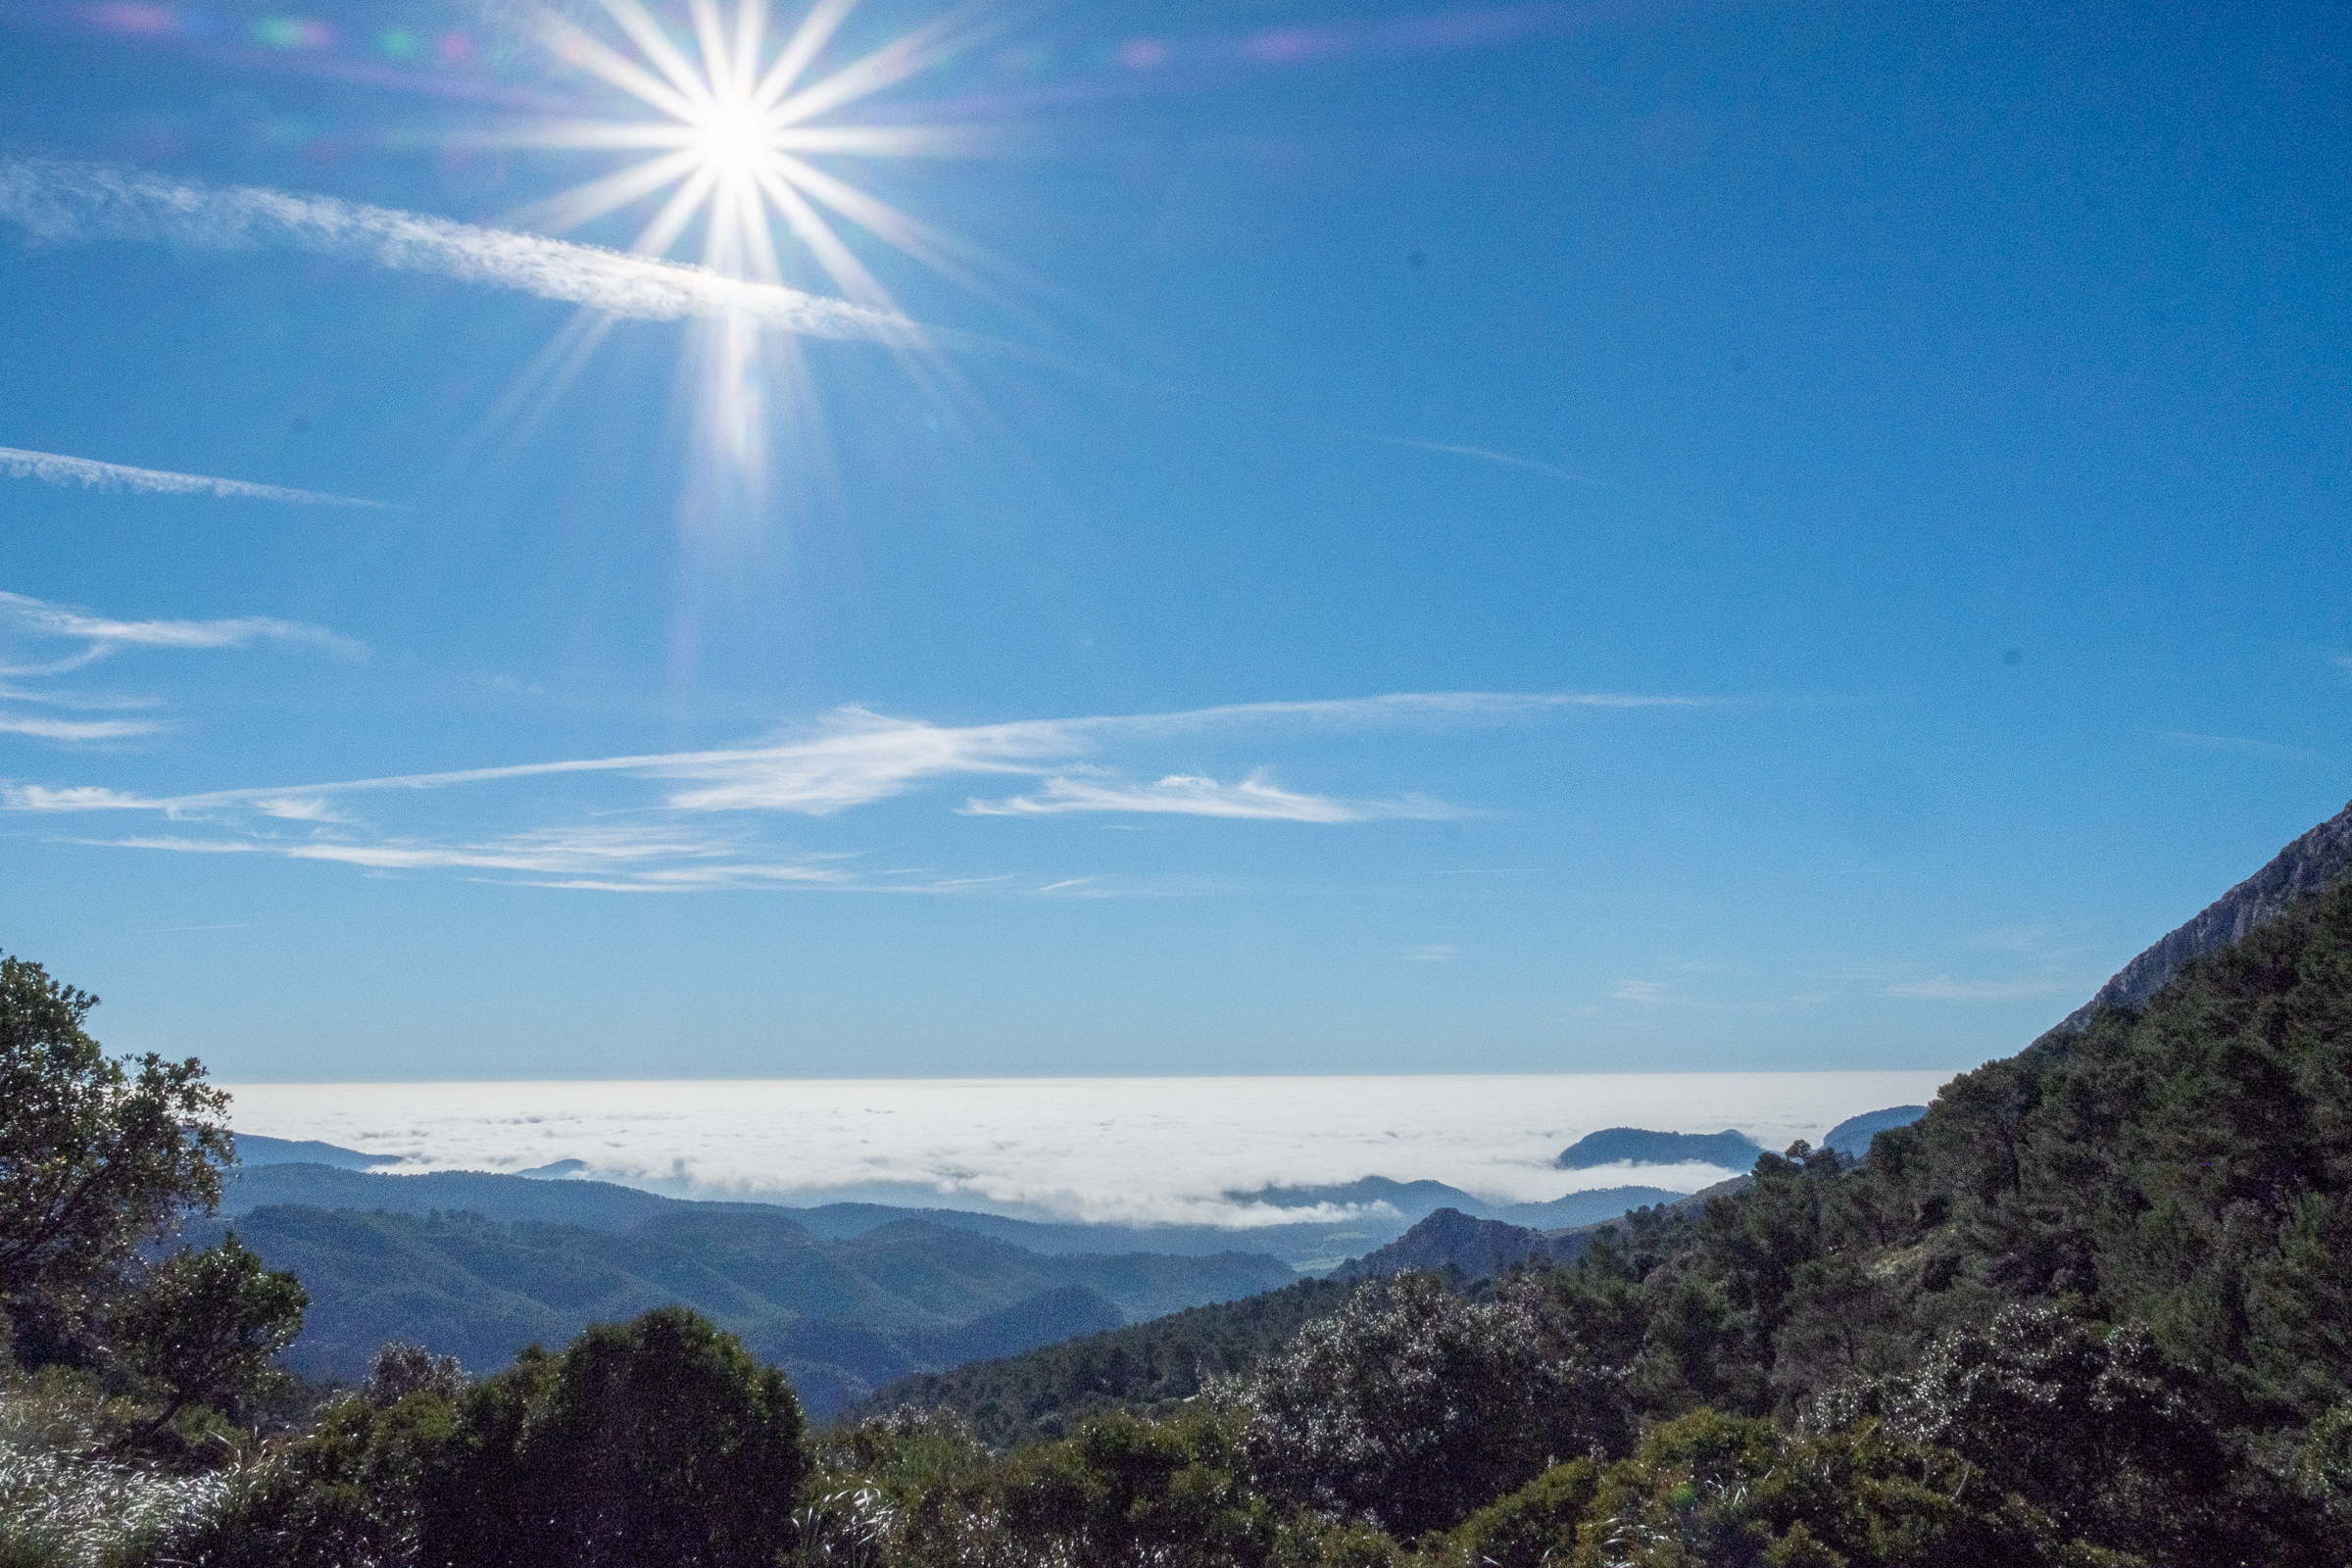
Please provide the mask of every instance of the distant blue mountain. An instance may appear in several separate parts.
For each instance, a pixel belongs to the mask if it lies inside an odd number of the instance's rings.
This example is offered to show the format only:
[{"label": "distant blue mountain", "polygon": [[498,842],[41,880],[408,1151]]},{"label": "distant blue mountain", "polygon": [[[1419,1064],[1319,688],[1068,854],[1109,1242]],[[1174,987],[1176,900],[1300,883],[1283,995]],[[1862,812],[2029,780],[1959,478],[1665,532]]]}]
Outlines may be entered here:
[{"label": "distant blue mountain", "polygon": [[1367,1176],[1347,1184],[1298,1187],[1267,1187],[1252,1191],[1231,1191],[1222,1195],[1227,1200],[1244,1203],[1255,1201],[1280,1209],[1303,1208],[1326,1204],[1338,1206],[1362,1206],[1381,1201],[1396,1209],[1408,1221],[1418,1220],[1441,1208],[1451,1207],[1468,1212],[1483,1212],[1485,1205],[1465,1192],[1433,1180],[1402,1182],[1380,1176]]},{"label": "distant blue mountain", "polygon": [[1545,1231],[1612,1219],[1633,1208],[1679,1200],[1685,1194],[1647,1186],[1630,1186],[1573,1193],[1545,1203],[1488,1204],[1443,1183],[1371,1177],[1332,1186],[1274,1188],[1227,1197],[1258,1200],[1277,1209],[1389,1204],[1395,1216],[1373,1211],[1351,1220],[1280,1223],[1240,1230],[1208,1225],[1118,1225],[1026,1220],[975,1211],[843,1201],[813,1207],[682,1200],[578,1176],[578,1163],[567,1160],[520,1173],[442,1171],[390,1175],[323,1164],[251,1159],[225,1183],[221,1213],[233,1216],[277,1204],[411,1214],[472,1212],[497,1221],[553,1223],[612,1232],[629,1231],[654,1215],[678,1210],[781,1212],[822,1240],[850,1240],[907,1219],[994,1238],[1045,1255],[1144,1252],[1199,1257],[1239,1250],[1275,1256],[1302,1271],[1316,1272],[1394,1241],[1414,1223],[1443,1208]]},{"label": "distant blue mountain", "polygon": [[1678,1191],[1642,1186],[1624,1186],[1571,1193],[1556,1200],[1491,1207],[1476,1211],[1477,1216],[1544,1232],[1616,1220],[1636,1208],[1679,1202],[1690,1195]]},{"label": "distant blue mountain", "polygon": [[291,1141],[250,1134],[236,1134],[233,1139],[240,1163],[247,1168],[295,1163],[315,1164],[349,1170],[364,1170],[388,1163],[386,1156],[368,1154],[318,1141]]},{"label": "distant blue mountain", "polygon": [[552,1181],[490,1173],[443,1171],[401,1175],[369,1173],[318,1163],[269,1163],[243,1166],[224,1183],[221,1212],[233,1216],[274,1204],[423,1215],[439,1212],[470,1212],[502,1222],[532,1221],[620,1232],[667,1209],[698,1206],[615,1184],[578,1181]]},{"label": "distant blue mountain", "polygon": [[1905,1105],[1859,1114],[1838,1124],[1824,1135],[1822,1146],[1858,1159],[1867,1156],[1872,1140],[1879,1131],[1908,1125],[1926,1115],[1927,1107],[1922,1105]]},{"label": "distant blue mountain", "polygon": [[435,1212],[472,1212],[493,1220],[545,1222],[622,1232],[667,1209],[748,1209],[787,1215],[820,1238],[845,1241],[908,1218],[986,1236],[1050,1255],[1141,1251],[1186,1256],[1204,1256],[1236,1250],[1272,1254],[1300,1269],[1326,1268],[1401,1235],[1410,1218],[1279,1224],[1243,1230],[1203,1225],[1134,1226],[1038,1222],[971,1211],[844,1202],[805,1208],[774,1204],[689,1201],[543,1167],[544,1175],[446,1171],[393,1175],[304,1163],[246,1165],[225,1182],[221,1212],[233,1216],[277,1203],[428,1216]]},{"label": "distant blue mountain", "polygon": [[1748,1171],[1764,1148],[1745,1135],[1734,1130],[1708,1135],[1657,1131],[1620,1127],[1591,1133],[1567,1149],[1554,1161],[1559,1169],[1581,1169],[1626,1161],[1638,1164],[1706,1163],[1740,1172]]}]

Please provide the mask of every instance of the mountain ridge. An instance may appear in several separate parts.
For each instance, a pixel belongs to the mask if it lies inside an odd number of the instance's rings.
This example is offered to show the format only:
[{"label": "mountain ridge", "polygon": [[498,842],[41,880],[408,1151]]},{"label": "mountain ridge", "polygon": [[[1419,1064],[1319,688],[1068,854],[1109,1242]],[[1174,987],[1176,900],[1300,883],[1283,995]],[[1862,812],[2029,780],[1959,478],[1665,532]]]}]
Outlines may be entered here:
[{"label": "mountain ridge", "polygon": [[2323,893],[2352,874],[2352,803],[2293,841],[2264,865],[2198,913],[2135,956],[2085,1003],[2034,1041],[2035,1048],[2081,1034],[2103,1008],[2138,1011],[2188,962],[2237,943],[2304,898]]}]

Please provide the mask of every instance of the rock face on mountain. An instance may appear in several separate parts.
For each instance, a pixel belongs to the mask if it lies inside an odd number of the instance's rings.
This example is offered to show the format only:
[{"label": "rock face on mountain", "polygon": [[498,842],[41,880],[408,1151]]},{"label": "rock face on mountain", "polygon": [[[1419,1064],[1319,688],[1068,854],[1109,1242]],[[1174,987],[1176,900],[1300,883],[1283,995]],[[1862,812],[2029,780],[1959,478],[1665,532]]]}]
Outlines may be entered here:
[{"label": "rock face on mountain", "polygon": [[2328,890],[2352,872],[2352,804],[2290,844],[2271,861],[2194,917],[2132,960],[2084,1004],[2040,1038],[2038,1046],[2080,1033],[2102,1007],[2139,1010],[2186,962],[2235,943],[2300,899]]}]

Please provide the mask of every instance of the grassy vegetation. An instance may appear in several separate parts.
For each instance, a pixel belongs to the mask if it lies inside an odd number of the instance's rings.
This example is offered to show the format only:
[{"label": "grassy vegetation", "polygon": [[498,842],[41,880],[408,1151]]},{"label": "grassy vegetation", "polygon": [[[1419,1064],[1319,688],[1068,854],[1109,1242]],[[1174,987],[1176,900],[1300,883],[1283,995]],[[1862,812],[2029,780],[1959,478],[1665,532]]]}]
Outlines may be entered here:
[{"label": "grassy vegetation", "polygon": [[0,1376],[0,1568],[124,1568],[163,1561],[216,1516],[240,1482],[245,1453],[217,1416],[201,1417],[164,1435],[162,1443],[137,1441],[156,1411],[148,1402],[105,1395],[96,1378],[56,1371]]}]

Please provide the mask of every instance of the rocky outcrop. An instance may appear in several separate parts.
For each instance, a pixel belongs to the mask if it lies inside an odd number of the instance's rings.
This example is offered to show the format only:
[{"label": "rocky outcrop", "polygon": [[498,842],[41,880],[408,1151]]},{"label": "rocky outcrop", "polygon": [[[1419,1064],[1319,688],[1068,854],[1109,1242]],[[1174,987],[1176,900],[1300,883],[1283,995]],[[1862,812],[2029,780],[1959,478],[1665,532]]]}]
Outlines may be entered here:
[{"label": "rocky outcrop", "polygon": [[2237,942],[2301,899],[2320,893],[2352,874],[2352,804],[2292,843],[2253,875],[2232,888],[2203,911],[2134,958],[2084,1004],[2044,1035],[2035,1045],[2057,1041],[2081,1032],[2103,1007],[2138,1010],[2187,962]]}]

